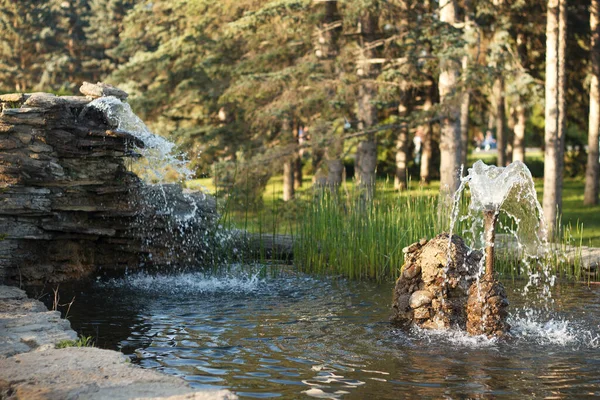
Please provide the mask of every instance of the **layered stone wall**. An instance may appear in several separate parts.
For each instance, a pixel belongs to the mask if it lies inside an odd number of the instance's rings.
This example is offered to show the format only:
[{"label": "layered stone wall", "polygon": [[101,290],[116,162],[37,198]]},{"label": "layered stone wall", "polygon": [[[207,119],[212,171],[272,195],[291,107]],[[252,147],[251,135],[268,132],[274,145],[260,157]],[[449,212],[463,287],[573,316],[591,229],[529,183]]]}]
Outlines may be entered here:
[{"label": "layered stone wall", "polygon": [[[0,95],[0,249],[0,282],[25,282],[58,281],[81,278],[100,271],[112,271],[148,265],[169,265],[182,264],[208,257],[206,246],[199,245],[198,238],[205,238],[216,216],[214,202],[203,194],[186,194],[177,186],[147,186],[125,167],[127,160],[139,156],[134,150],[143,145],[132,133],[119,131],[109,124],[101,112],[86,105],[93,100],[94,96],[56,96],[45,93]],[[200,211],[202,218],[195,218],[183,226],[175,226],[167,210],[174,214]]]}]

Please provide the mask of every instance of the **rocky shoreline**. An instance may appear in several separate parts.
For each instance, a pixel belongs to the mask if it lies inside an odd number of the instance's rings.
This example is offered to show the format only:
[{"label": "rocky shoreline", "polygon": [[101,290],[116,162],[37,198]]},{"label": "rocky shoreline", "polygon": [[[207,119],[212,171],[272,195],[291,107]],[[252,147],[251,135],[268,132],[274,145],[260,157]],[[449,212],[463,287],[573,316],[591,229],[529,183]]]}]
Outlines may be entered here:
[{"label": "rocky shoreline", "polygon": [[77,333],[71,329],[69,322],[61,318],[59,311],[48,311],[44,304],[37,300],[28,298],[25,292],[15,287],[0,286],[0,399],[96,399],[116,400],[123,399],[165,399],[172,400],[195,399],[237,399],[235,395],[227,390],[207,391],[194,390],[182,379],[132,365],[127,357],[119,352],[91,347],[71,347],[56,349],[56,344],[63,341],[77,339]]}]

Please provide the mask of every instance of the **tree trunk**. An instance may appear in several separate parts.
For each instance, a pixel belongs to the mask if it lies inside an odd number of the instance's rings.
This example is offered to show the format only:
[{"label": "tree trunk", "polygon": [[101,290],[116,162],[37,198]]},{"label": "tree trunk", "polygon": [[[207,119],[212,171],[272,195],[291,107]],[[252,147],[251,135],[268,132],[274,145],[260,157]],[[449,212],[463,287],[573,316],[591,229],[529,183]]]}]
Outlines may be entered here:
[{"label": "tree trunk", "polygon": [[407,153],[408,149],[408,133],[407,128],[402,127],[399,132],[396,143],[396,168],[394,186],[395,190],[401,190],[406,188],[407,180],[407,163],[408,157]]},{"label": "tree trunk", "polygon": [[294,169],[293,173],[294,177],[294,190],[298,189],[302,187],[303,180],[302,163],[302,159],[300,155],[299,154],[295,156],[294,165]]},{"label": "tree trunk", "polygon": [[559,44],[562,39],[558,37],[566,32],[566,26],[562,29],[559,28],[561,18],[559,16],[564,8],[563,0],[548,0],[546,36],[546,79],[545,96],[546,100],[545,111],[545,147],[544,170],[544,183],[543,206],[544,216],[548,225],[548,238],[553,235],[555,227],[562,203],[561,199],[562,183],[562,160],[563,152],[561,147],[563,138],[561,123],[560,112],[562,108],[560,104],[564,94],[560,87],[560,69],[564,67],[564,60],[560,60]]},{"label": "tree trunk", "polygon": [[[525,134],[527,117],[526,116],[526,98],[521,93],[517,97],[515,109],[515,123],[513,129],[513,138],[512,161],[517,161],[525,162],[525,153],[526,149],[525,144]],[[527,41],[524,33],[521,32],[517,34],[516,40],[519,60],[523,66],[527,61]]]},{"label": "tree trunk", "polygon": [[507,166],[510,163],[513,157],[513,144],[514,136],[513,134],[516,123],[516,110],[510,107],[506,116],[506,129],[505,131],[506,135],[505,139],[506,143],[506,156],[505,158]]},{"label": "tree trunk", "polygon": [[[294,170],[295,156],[289,156],[284,160],[283,167],[283,200],[286,201],[293,199],[294,195]],[[282,134],[285,140],[287,136],[289,136],[288,143],[292,142],[294,136],[289,119],[285,118],[282,122]]]},{"label": "tree trunk", "polygon": [[497,162],[497,166],[506,166],[506,136],[505,131],[506,119],[505,110],[504,81],[503,77],[501,76],[495,79],[493,87],[493,97],[496,133],[497,155],[498,153]]},{"label": "tree trunk", "polygon": [[525,108],[523,104],[520,95],[519,97],[515,111],[516,117],[516,122],[514,126],[513,149],[512,157],[512,161],[518,161],[525,162],[525,139],[526,117]]},{"label": "tree trunk", "polygon": [[343,139],[335,137],[329,145],[327,151],[327,184],[332,192],[336,192],[342,182],[344,169],[343,163],[341,157],[343,150]]},{"label": "tree trunk", "polygon": [[293,199],[294,195],[294,174],[293,169],[294,171],[293,165],[294,161],[290,158],[284,162],[283,169],[283,200],[286,201]]},{"label": "tree trunk", "polygon": [[600,0],[592,0],[590,9],[591,49],[591,63],[592,75],[590,87],[590,99],[588,143],[588,156],[586,170],[586,177],[584,193],[584,205],[593,205],[598,204],[599,182],[599,172],[600,168],[599,159],[599,138],[600,116],[600,86],[599,82],[600,74],[600,26],[599,22],[600,18]]},{"label": "tree trunk", "polygon": [[[421,152],[420,175],[420,180],[422,184],[429,184],[430,180],[430,170],[432,155],[432,131],[430,122],[427,122],[418,127],[419,133],[421,134],[422,148]],[[430,110],[433,104],[433,92],[435,89],[434,83],[432,80],[428,89],[426,92],[425,99],[423,106],[423,110],[426,114]]]},{"label": "tree trunk", "polygon": [[[461,163],[463,166],[463,175],[466,174],[467,166],[468,148],[469,138],[468,140],[469,121],[470,95],[468,78],[469,70],[469,45],[465,45],[465,54],[462,59],[463,83],[464,86],[461,101],[460,118],[461,140]],[[465,18],[465,37],[471,31],[471,27],[470,23],[472,10],[471,0],[464,0]]]},{"label": "tree trunk", "polygon": [[[338,40],[341,27],[333,27],[335,22],[339,20],[339,16],[336,1],[325,2],[325,12],[322,21],[317,31],[316,56],[321,59],[327,73],[336,78],[340,74],[336,69],[334,61],[338,54]],[[342,139],[337,137],[335,132],[331,131],[331,141],[326,150],[325,155],[327,167],[327,185],[332,191],[336,192],[342,182],[343,176],[343,163],[341,159],[343,152],[343,143]],[[330,98],[335,96],[335,90],[329,90]]]},{"label": "tree trunk", "polygon": [[[440,153],[440,193],[441,197],[440,206],[440,210],[449,210],[452,202],[452,197],[459,184],[459,173],[461,161],[461,152],[460,145],[461,141],[460,118],[460,108],[453,104],[450,98],[455,90],[459,79],[459,68],[454,60],[448,59],[440,61],[440,72],[438,88],[440,96],[440,103],[445,111],[441,122]],[[454,0],[440,0],[440,21],[452,24],[456,24],[456,19],[455,15],[456,7]]]},{"label": "tree trunk", "polygon": [[[358,68],[358,75],[362,78],[366,78],[361,83],[359,87],[358,102],[358,108],[359,130],[365,130],[374,126],[377,122],[377,109],[373,103],[377,94],[377,88],[375,84],[366,80],[374,79],[377,75],[377,68],[366,61],[375,55],[373,49],[365,50],[365,45],[375,39],[375,35],[377,31],[378,17],[374,11],[370,11],[365,17],[361,18],[361,51],[362,53]],[[375,174],[377,162],[377,146],[374,132],[365,136],[365,139],[358,144],[356,157],[358,161],[356,175],[359,187],[364,193],[366,200],[372,199],[374,195],[375,179]]]},{"label": "tree trunk", "polygon": [[[467,162],[468,152],[468,140],[469,118],[470,98],[470,94],[466,86],[461,98],[460,119],[461,145],[461,163],[464,167],[463,169],[463,173],[466,173]],[[466,71],[468,68],[468,57],[464,55],[462,62],[463,71]]]},{"label": "tree trunk", "polygon": [[[299,146],[294,152],[293,168],[294,184],[294,191],[302,187],[303,174],[302,173],[302,159]],[[300,145],[300,127],[295,125],[294,130],[294,141],[297,147]]]},{"label": "tree trunk", "polygon": [[558,88],[559,94],[558,99],[559,117],[558,124],[559,148],[557,154],[557,159],[560,173],[557,185],[558,189],[557,203],[559,206],[559,214],[562,210],[562,192],[564,164],[564,153],[566,137],[567,120],[566,97],[566,53],[567,31],[567,0],[560,0],[559,19],[558,54]]}]

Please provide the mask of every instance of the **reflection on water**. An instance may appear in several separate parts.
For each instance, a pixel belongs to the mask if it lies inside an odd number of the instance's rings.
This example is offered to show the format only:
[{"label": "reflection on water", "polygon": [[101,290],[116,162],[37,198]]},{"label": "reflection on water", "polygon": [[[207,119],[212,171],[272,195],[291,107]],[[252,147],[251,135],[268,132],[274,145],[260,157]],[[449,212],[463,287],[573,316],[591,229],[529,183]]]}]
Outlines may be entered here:
[{"label": "reflection on water", "polygon": [[142,366],[181,376],[196,387],[229,388],[242,397],[378,399],[411,397],[448,398],[485,397],[539,397],[562,398],[600,395],[600,288],[577,285],[559,285],[554,289],[555,307],[551,315],[526,308],[527,301],[515,292],[522,284],[505,283],[508,288],[514,337],[507,341],[469,337],[460,332],[432,332],[415,329],[408,332],[392,328],[388,323],[392,286],[319,279],[287,275],[275,278],[259,279],[256,275],[239,273],[235,276],[215,278],[197,274],[157,277],[138,275],[119,280],[94,284],[92,289],[80,288],[70,314],[72,324],[80,333],[93,335],[100,346],[120,349]]}]

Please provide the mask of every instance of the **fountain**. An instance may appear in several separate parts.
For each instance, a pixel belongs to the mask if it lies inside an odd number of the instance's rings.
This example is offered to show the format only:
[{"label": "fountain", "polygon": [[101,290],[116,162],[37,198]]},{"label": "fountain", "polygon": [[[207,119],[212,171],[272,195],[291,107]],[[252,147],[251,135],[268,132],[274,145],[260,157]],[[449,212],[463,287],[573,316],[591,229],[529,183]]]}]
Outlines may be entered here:
[{"label": "fountain", "polygon": [[508,302],[504,286],[496,279],[494,270],[495,234],[501,212],[509,217],[516,227],[512,231],[518,241],[518,247],[534,258],[542,257],[547,246],[541,208],[537,199],[531,174],[522,162],[517,161],[504,168],[486,165],[481,161],[477,161],[463,180],[461,186],[455,195],[455,202],[451,227],[456,225],[459,201],[463,190],[468,184],[471,194],[469,213],[463,218],[473,221],[469,230],[474,239],[471,246],[467,247],[462,239],[453,233],[440,235],[428,242],[423,240],[404,249],[405,262],[394,290],[392,322],[398,325],[413,325],[436,329],[455,327],[465,330],[472,335],[484,335],[490,337],[500,337],[508,333],[510,325],[506,322]]},{"label": "fountain", "polygon": [[[166,171],[174,168],[182,179],[189,177],[184,158],[174,150],[174,144],[151,133],[125,102],[126,93],[109,85],[84,83],[80,91],[86,96],[57,96],[46,93],[0,95],[0,234],[0,282],[24,284],[67,281],[97,274],[116,274],[145,267],[209,265],[218,261],[214,249],[221,240],[215,233],[218,218],[214,199],[203,193],[186,191],[178,184],[163,184]],[[149,184],[130,171],[131,160],[139,159],[140,155],[148,162],[143,168],[152,172],[152,179],[162,184]]]}]

